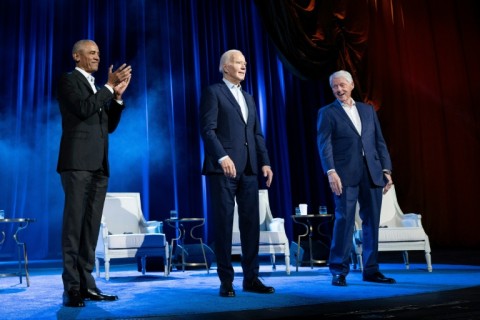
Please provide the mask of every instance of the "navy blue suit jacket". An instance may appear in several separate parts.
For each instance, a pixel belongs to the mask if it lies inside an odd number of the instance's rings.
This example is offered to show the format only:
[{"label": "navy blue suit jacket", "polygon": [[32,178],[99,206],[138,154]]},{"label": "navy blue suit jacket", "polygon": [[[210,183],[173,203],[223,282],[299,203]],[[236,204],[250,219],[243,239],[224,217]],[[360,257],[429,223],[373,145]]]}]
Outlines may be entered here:
[{"label": "navy blue suit jacket", "polygon": [[372,106],[360,102],[356,102],[356,106],[361,120],[362,128],[361,136],[357,131],[354,125],[337,99],[334,102],[320,109],[317,122],[317,141],[321,159],[322,166],[325,173],[334,168],[341,179],[343,186],[355,186],[360,182],[362,171],[363,161],[363,151],[370,174],[375,185],[383,187],[385,184],[383,169],[391,170],[392,166],[391,161],[375,110]]},{"label": "navy blue suit jacket", "polygon": [[231,158],[235,165],[238,175],[242,174],[249,160],[254,174],[258,174],[258,168],[265,165],[270,165],[268,154],[257,113],[256,106],[253,97],[249,94],[242,90],[248,109],[248,118],[246,124],[243,118],[240,107],[230,90],[224,82],[221,82],[207,87],[202,95],[200,106],[200,114],[201,134],[204,142],[205,152],[204,163],[202,173],[206,175],[211,174],[223,174],[223,170],[218,162],[219,159],[227,155]]}]

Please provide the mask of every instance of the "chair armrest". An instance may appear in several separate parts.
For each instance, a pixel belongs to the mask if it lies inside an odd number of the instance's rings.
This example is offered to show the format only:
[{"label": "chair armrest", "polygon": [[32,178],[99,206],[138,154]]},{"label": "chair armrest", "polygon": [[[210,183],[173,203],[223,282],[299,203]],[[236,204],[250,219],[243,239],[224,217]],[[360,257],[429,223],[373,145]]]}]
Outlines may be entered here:
[{"label": "chair armrest", "polygon": [[142,233],[163,233],[163,222],[159,221],[151,220],[153,221],[146,221],[144,225],[141,228]]},{"label": "chair armrest", "polygon": [[402,216],[401,224],[405,227],[421,227],[421,216],[420,214],[412,213],[407,213]]},{"label": "chair armrest", "polygon": [[285,253],[288,257],[290,253],[289,245],[289,241],[285,231],[284,220],[283,218],[273,218],[268,225],[268,231],[273,232],[277,232],[280,242],[284,244],[285,252]]},{"label": "chair armrest", "polygon": [[106,224],[103,222],[101,222],[100,227],[100,229],[97,244],[95,250],[95,254],[100,253],[98,254],[104,253],[108,251],[108,242],[109,244],[108,237],[109,233]]},{"label": "chair armrest", "polygon": [[103,239],[106,239],[108,237],[109,233],[107,225],[103,222],[101,222],[100,227],[100,234]]},{"label": "chair armrest", "polygon": [[282,218],[273,218],[269,224],[268,225],[268,231],[285,232],[284,221],[284,219]]},{"label": "chair armrest", "polygon": [[421,215],[416,213],[404,213],[404,219],[413,219],[418,220],[416,219],[421,219]]}]

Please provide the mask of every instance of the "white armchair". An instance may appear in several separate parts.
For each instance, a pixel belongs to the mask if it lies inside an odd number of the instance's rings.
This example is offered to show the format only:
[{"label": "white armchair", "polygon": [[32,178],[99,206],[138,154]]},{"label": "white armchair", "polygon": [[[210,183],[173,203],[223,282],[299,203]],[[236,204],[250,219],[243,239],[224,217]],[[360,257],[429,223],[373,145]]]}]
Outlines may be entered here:
[{"label": "white armchair", "polygon": [[105,279],[109,280],[110,259],[119,258],[132,258],[141,257],[142,274],[145,274],[146,266],[146,257],[163,257],[164,264],[165,276],[168,275],[168,267],[169,247],[162,229],[162,222],[156,221],[146,221],[142,213],[140,197],[140,193],[107,193],[101,223],[100,231],[95,254],[96,277],[100,277],[100,264],[99,259],[103,259],[105,264]]},{"label": "white armchair", "polygon": [[[272,268],[276,271],[275,256],[277,254],[283,254],[284,256],[286,268],[286,273],[290,275],[290,257],[289,242],[285,230],[283,218],[273,218],[270,208],[268,194],[268,190],[264,189],[259,190],[259,203],[260,225],[260,233],[259,254],[269,254],[271,258]],[[241,254],[241,248],[240,233],[238,223],[238,210],[237,205],[235,205],[233,230],[232,237],[232,254]]]},{"label": "white armchair", "polygon": [[[423,228],[421,222],[421,214],[411,213],[404,214],[398,204],[395,191],[395,186],[392,187],[383,197],[381,210],[378,251],[403,251],[404,260],[406,269],[409,269],[408,251],[413,250],[419,250],[424,251],[427,265],[427,271],[432,272],[431,255],[431,251],[428,237]],[[353,239],[353,245],[359,267],[363,272],[362,253],[362,222],[359,216],[359,206],[357,205],[355,228]]]}]

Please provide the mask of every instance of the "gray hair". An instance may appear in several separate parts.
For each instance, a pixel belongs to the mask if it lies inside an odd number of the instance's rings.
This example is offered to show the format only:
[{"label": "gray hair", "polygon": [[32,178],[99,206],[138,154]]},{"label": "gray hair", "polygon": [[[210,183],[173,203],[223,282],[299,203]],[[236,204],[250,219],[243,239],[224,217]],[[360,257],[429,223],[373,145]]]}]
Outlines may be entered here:
[{"label": "gray hair", "polygon": [[345,78],[349,83],[353,83],[353,79],[350,73],[344,70],[339,70],[341,71],[334,72],[334,73],[330,75],[329,80],[330,86],[332,86],[333,79],[338,78]]},{"label": "gray hair", "polygon": [[82,39],[84,40],[80,40],[75,43],[72,49],[72,54],[76,53],[82,50],[85,44],[90,43],[90,42],[94,43],[94,41],[87,39]]},{"label": "gray hair", "polygon": [[224,70],[223,66],[229,61],[231,61],[232,57],[233,54],[238,53],[243,55],[244,54],[240,51],[236,49],[231,49],[222,54],[219,65],[219,72],[223,74]]}]

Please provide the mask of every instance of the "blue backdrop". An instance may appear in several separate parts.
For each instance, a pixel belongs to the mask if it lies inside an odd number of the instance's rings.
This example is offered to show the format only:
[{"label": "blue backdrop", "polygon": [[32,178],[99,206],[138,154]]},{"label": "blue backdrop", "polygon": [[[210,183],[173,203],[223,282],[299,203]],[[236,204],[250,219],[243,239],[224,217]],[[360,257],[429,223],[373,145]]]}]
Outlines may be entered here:
[{"label": "blue backdrop", "polygon": [[[0,4],[0,37],[4,46],[0,53],[2,84],[0,88],[0,191],[0,208],[5,209],[7,217],[27,217],[36,219],[22,238],[28,243],[30,259],[59,258],[63,197],[59,175],[55,172],[61,128],[61,121],[55,94],[59,75],[74,68],[70,50],[76,40],[87,38],[96,40],[101,52],[100,70],[95,74],[98,83],[105,83],[109,64],[118,66],[125,61],[133,66],[133,80],[124,97],[127,106],[118,129],[111,137],[111,175],[109,192],[141,192],[144,215],[153,221],[167,218],[171,209],[177,209],[182,217],[206,217],[206,243],[213,241],[208,216],[204,180],[201,174],[203,151],[198,124],[198,107],[202,88],[221,79],[217,66],[222,52],[233,48],[240,49],[246,56],[248,69],[244,87],[255,97],[274,169],[274,181],[269,193],[274,216],[284,217],[288,235],[292,237],[291,215],[296,204],[304,202],[314,207],[324,203],[331,207],[315,144],[316,109],[330,99],[330,90],[315,81],[303,81],[292,75],[282,64],[264,29],[252,0],[199,0],[154,1],[142,0],[79,0],[75,1],[45,0],[3,0]],[[13,251],[13,241],[5,241],[3,257]]]}]

